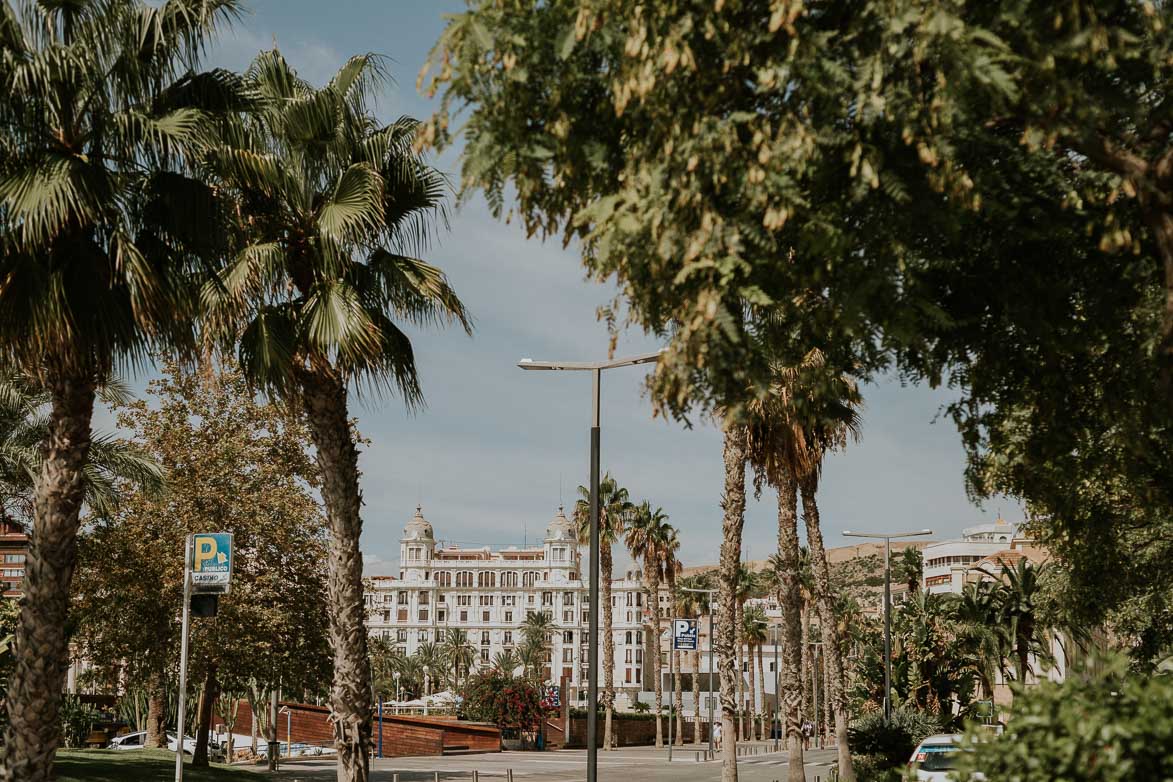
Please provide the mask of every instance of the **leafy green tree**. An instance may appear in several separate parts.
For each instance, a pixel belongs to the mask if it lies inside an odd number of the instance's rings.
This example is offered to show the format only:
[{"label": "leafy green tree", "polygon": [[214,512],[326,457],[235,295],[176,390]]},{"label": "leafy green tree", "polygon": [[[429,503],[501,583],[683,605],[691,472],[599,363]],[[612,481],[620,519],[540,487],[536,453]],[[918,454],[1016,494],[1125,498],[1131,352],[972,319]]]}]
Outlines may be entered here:
[{"label": "leafy green tree", "polygon": [[207,155],[213,178],[239,203],[240,245],[217,284],[206,286],[205,301],[213,327],[237,349],[240,366],[252,382],[281,397],[296,400],[306,417],[316,448],[330,529],[329,612],[335,678],[330,700],[341,777],[354,782],[367,780],[371,723],[370,684],[362,594],[361,520],[357,441],[348,414],[351,388],[396,389],[410,408],[424,401],[411,344],[399,324],[457,323],[471,332],[471,320],[441,271],[416,257],[425,249],[435,221],[443,218],[444,178],[411,150],[417,123],[405,117],[385,126],[375,120],[370,103],[386,81],[381,60],[369,54],[351,58],[325,87],[315,88],[297,75],[277,50],[261,53],[248,70],[245,81],[263,97],[262,108],[225,133],[227,142]]},{"label": "leafy green tree", "polygon": [[445,148],[464,130],[463,187],[483,190],[496,213],[517,215],[530,233],[582,239],[583,262],[593,279],[617,279],[621,294],[606,312],[612,324],[632,323],[671,340],[654,378],[654,399],[674,413],[700,406],[738,405],[767,393],[776,359],[792,366],[816,346],[836,371],[861,376],[895,361],[912,378],[956,387],[960,398],[951,410],[969,454],[968,483],[977,498],[1006,492],[1025,499],[1035,535],[1072,564],[1072,596],[1090,625],[1108,619],[1141,659],[1152,663],[1173,641],[1169,602],[1173,456],[1168,448],[1173,350],[1173,239],[1169,82],[1172,17],[1168,4],[1126,0],[942,2],[673,2],[654,0],[634,10],[623,0],[530,0],[509,5],[476,0],[449,21],[421,83],[442,96],[443,106],[424,130],[424,141]]},{"label": "leafy green tree", "polygon": [[[613,569],[612,546],[624,539],[625,530],[634,507],[627,489],[621,487],[608,472],[599,482],[599,539],[600,597],[602,612],[602,626],[603,656],[601,673],[603,677],[604,732],[603,747],[606,752],[613,748],[612,722],[614,706],[614,646],[611,595],[611,584]],[[573,520],[577,527],[579,542],[588,543],[590,536],[590,488],[580,485],[578,489],[579,497],[573,510]],[[592,670],[588,675],[597,676]]]},{"label": "leafy green tree", "polygon": [[1167,675],[1147,675],[1130,672],[1125,660],[1096,660],[1092,665],[1071,670],[1063,683],[1046,681],[1026,689],[1016,684],[1014,717],[1004,734],[992,737],[985,733],[973,737],[972,752],[961,753],[962,773],[979,770],[989,782],[1041,782],[1060,778],[1077,782],[1122,782],[1126,780],[1163,779],[1173,775],[1173,729],[1169,703],[1173,702],[1173,680]]},{"label": "leafy green tree", "polygon": [[[96,519],[79,541],[79,565],[73,588],[73,617],[78,629],[74,640],[87,658],[110,670],[114,681],[124,676],[148,689],[147,744],[165,747],[166,692],[177,673],[185,537],[191,533],[222,530],[234,533],[234,575],[231,593],[220,597],[217,617],[192,620],[189,681],[202,682],[203,700],[209,711],[218,691],[242,692],[254,687],[320,692],[329,672],[322,593],[325,587],[325,523],[311,490],[319,484],[305,425],[277,405],[259,403],[239,374],[205,367],[187,371],[169,362],[162,377],[148,384],[150,399],[131,402],[118,411],[119,425],[133,433],[135,445],[168,471],[167,489],[162,493],[130,488],[115,513]],[[197,740],[204,741],[211,711],[203,715]]]},{"label": "leafy green tree", "polygon": [[200,55],[219,26],[237,11],[236,0],[173,0],[151,4],[133,0],[77,0],[73,2],[0,3],[0,269],[0,363],[38,377],[50,402],[45,424],[48,436],[34,495],[33,544],[26,563],[25,600],[15,643],[17,662],[6,693],[11,720],[6,733],[5,779],[47,780],[61,735],[58,713],[66,663],[66,617],[80,511],[85,499],[85,467],[92,441],[90,429],[96,386],[116,368],[142,363],[151,349],[189,345],[195,298],[191,275],[220,254],[224,235],[213,189],[190,175],[216,113],[244,105],[235,79],[224,72],[195,73]]}]

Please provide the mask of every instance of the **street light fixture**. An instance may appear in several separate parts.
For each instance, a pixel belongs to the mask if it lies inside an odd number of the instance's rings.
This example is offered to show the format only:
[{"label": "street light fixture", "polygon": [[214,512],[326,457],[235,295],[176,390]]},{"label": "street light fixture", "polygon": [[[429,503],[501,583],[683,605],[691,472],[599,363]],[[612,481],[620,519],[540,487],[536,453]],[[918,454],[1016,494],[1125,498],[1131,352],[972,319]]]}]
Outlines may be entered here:
[{"label": "street light fixture", "polygon": [[890,581],[890,548],[891,540],[911,537],[932,535],[934,530],[928,529],[921,530],[893,533],[873,533],[846,531],[842,533],[845,537],[858,537],[884,540],[885,544],[884,573],[884,619],[885,623],[884,640],[885,674],[885,685],[883,706],[885,726],[891,722],[891,625],[890,614],[891,604]]},{"label": "street light fixture", "polygon": [[590,552],[589,589],[588,701],[587,706],[587,782],[597,782],[598,643],[599,639],[598,617],[599,587],[599,492],[600,434],[600,397],[601,375],[604,370],[626,366],[657,362],[664,350],[601,362],[562,362],[536,361],[531,358],[524,358],[518,362],[518,367],[524,370],[565,371],[589,371],[592,376],[592,423],[590,431],[590,461],[589,542]]},{"label": "street light fixture", "polygon": [[[714,751],[713,722],[714,715],[713,710],[713,694],[712,687],[714,642],[713,623],[712,596],[719,591],[715,589],[703,589],[682,587],[680,591],[703,594],[707,597],[707,604],[709,615],[709,643],[708,688],[708,704],[709,754],[712,755]],[[694,704],[694,710],[700,705]]]}]

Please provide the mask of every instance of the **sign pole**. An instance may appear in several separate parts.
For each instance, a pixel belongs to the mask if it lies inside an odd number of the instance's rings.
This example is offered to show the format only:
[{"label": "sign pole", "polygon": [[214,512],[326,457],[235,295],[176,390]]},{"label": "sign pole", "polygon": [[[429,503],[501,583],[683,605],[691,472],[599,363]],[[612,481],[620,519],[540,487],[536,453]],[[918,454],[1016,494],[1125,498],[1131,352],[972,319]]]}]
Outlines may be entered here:
[{"label": "sign pole", "polygon": [[[674,633],[670,643],[669,664],[669,708],[668,731],[668,761],[672,762],[673,746],[673,725],[675,718],[673,711],[675,692],[674,678],[675,638]],[[657,653],[659,653],[659,645],[657,642]]]},{"label": "sign pole", "polygon": [[181,635],[181,653],[179,677],[179,689],[177,741],[175,764],[175,782],[183,782],[183,750],[185,731],[186,707],[186,687],[191,595],[191,572],[192,535],[188,535],[185,543],[184,566],[184,582]]}]

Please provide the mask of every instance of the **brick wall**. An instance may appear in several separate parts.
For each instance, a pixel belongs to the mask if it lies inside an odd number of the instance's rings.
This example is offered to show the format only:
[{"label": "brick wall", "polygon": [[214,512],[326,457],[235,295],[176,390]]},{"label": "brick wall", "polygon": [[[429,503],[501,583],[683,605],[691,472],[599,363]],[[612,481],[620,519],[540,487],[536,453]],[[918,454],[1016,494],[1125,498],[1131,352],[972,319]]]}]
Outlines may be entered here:
[{"label": "brick wall", "polygon": [[[655,745],[655,721],[650,719],[625,719],[617,715],[613,719],[613,729],[617,746],[640,746]],[[570,729],[570,747],[586,747],[586,717],[572,717]],[[692,743],[694,727],[691,721],[686,719],[683,735],[686,744]],[[604,717],[600,714],[598,721],[598,746],[602,746],[604,730]],[[708,723],[702,722],[701,738],[704,743],[708,741]],[[667,741],[667,717],[663,722],[663,737]],[[562,731],[556,731],[559,736]]]},{"label": "brick wall", "polygon": [[[384,757],[417,756],[439,756],[445,751],[500,752],[500,732],[495,726],[461,721],[446,716],[429,717],[388,714],[384,712],[382,723],[382,748]],[[278,708],[288,708],[291,716],[280,714],[278,720],[278,736],[280,741],[287,741],[287,731],[291,733],[293,743],[304,743],[331,747],[334,739],[327,706],[281,702]],[[252,729],[252,713],[247,701],[241,701],[234,730],[236,734],[249,735]],[[373,748],[377,749],[379,738],[379,719],[373,719]]]}]

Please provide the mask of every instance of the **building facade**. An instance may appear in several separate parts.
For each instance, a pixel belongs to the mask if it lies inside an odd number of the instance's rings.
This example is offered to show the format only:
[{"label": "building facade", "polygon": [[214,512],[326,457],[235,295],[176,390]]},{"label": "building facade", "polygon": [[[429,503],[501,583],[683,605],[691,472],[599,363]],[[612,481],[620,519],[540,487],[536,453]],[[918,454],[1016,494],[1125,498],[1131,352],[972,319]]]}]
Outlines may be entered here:
[{"label": "building facade", "polygon": [[961,592],[969,571],[984,559],[1011,547],[1016,538],[1016,526],[999,517],[995,522],[964,528],[961,540],[928,544],[922,549],[923,561],[923,585],[927,592],[936,594]]},{"label": "building facade", "polygon": [[23,581],[25,573],[25,563],[29,546],[29,537],[20,525],[5,519],[0,521],[0,555],[3,561],[0,571],[0,585],[3,591],[3,596],[9,598],[19,598],[23,593]]},{"label": "building facade", "polygon": [[[406,524],[400,543],[399,577],[383,576],[371,578],[366,596],[368,634],[388,640],[403,654],[413,655],[423,643],[440,643],[449,628],[462,629],[477,652],[474,669],[488,667],[499,652],[521,646],[521,629],[529,613],[546,612],[554,624],[543,679],[557,683],[566,678],[573,698],[584,699],[587,679],[588,587],[575,527],[561,509],[548,524],[542,545],[496,549],[463,547],[438,543],[431,525],[418,507],[415,516]],[[619,709],[634,700],[643,683],[643,629],[644,593],[637,572],[627,572],[612,581],[612,628],[615,652],[614,679]]]}]

